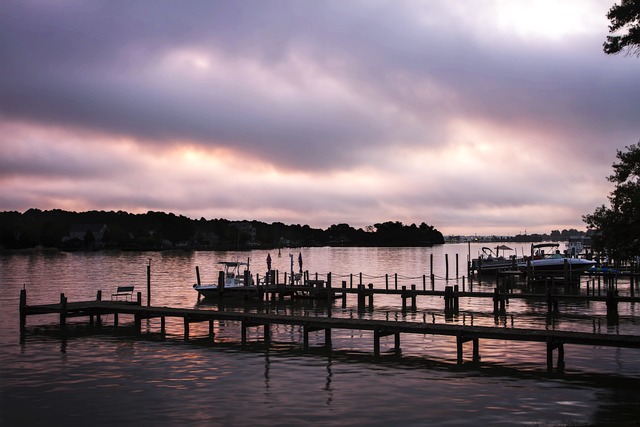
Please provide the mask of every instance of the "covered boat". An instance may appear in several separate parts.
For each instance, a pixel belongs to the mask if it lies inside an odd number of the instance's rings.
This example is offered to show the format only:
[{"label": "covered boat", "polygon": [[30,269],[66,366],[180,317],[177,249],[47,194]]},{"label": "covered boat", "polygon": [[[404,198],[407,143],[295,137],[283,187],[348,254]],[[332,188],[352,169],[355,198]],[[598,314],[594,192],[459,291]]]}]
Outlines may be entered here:
[{"label": "covered boat", "polygon": [[[496,247],[495,252],[490,247],[483,247],[482,252],[478,257],[472,260],[472,269],[480,273],[494,273],[499,271],[517,267],[518,260],[516,255],[505,256],[505,251],[512,251],[513,249],[505,245],[500,245]],[[502,256],[500,253],[502,250]]]}]

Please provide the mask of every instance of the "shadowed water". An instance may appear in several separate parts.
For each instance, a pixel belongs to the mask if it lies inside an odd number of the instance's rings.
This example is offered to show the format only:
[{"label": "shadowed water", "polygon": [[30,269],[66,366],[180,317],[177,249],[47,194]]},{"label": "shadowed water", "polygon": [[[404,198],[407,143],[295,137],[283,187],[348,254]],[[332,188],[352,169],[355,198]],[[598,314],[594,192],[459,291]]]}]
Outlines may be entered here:
[{"label": "shadowed water", "polygon": [[[333,331],[331,352],[324,348],[324,332],[310,333],[310,350],[303,351],[303,330],[295,326],[273,326],[271,347],[265,346],[261,328],[249,328],[249,345],[240,346],[240,325],[234,322],[214,322],[215,339],[208,338],[208,324],[191,324],[190,342],[183,342],[183,321],[167,319],[167,338],[160,339],[158,319],[144,320],[142,339],[123,332],[115,335],[109,327],[113,319],[106,316],[102,332],[89,328],[86,319],[72,319],[67,338],[59,336],[56,316],[30,316],[24,342],[20,344],[18,315],[19,290],[25,286],[30,304],[58,302],[61,291],[72,301],[94,299],[99,289],[107,299],[118,285],[133,284],[146,304],[146,267],[151,262],[152,305],[258,311],[259,305],[199,303],[193,287],[196,265],[204,282],[216,281],[219,261],[251,258],[252,271],[264,275],[266,254],[271,253],[274,269],[290,272],[292,255],[296,273],[298,253],[302,252],[304,269],[324,275],[331,271],[334,287],[344,281],[356,287],[361,271],[364,283],[384,288],[389,273],[389,286],[394,288],[394,273],[398,273],[398,285],[423,287],[422,277],[431,275],[430,258],[433,254],[434,289],[463,282],[467,256],[477,254],[476,246],[450,245],[432,248],[305,248],[298,250],[236,252],[62,253],[7,254],[0,256],[0,379],[0,425],[279,425],[331,424],[336,425],[538,425],[633,424],[639,418],[640,350],[565,345],[566,374],[547,374],[545,344],[480,340],[481,363],[457,366],[455,338],[402,334],[400,355],[395,355],[393,336],[381,339],[381,358],[373,359],[373,333],[365,331]],[[400,296],[376,296],[374,310],[359,316],[355,296],[350,296],[344,309],[338,301],[332,307],[332,316],[505,327],[544,328],[606,333],[639,334],[635,305],[621,303],[619,325],[609,325],[603,303],[560,304],[561,316],[547,317],[545,302],[532,303],[511,299],[505,316],[494,316],[492,299],[461,299],[459,315],[445,318],[441,298],[418,297],[418,311],[402,315]],[[321,304],[279,303],[270,309],[283,314],[326,315],[326,307]],[[473,283],[473,290],[492,291],[495,282]],[[445,280],[444,253],[449,255],[449,281]],[[620,294],[629,294],[629,283],[620,282]],[[471,346],[465,345],[465,360],[470,361]],[[455,254],[459,256],[459,271],[456,279]],[[121,325],[131,321],[121,315]]]}]

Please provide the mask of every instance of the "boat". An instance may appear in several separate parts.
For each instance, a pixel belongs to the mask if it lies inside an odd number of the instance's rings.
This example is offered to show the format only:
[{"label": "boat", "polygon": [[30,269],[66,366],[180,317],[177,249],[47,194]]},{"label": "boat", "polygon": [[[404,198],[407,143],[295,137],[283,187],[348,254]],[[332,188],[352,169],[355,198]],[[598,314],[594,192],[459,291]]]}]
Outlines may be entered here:
[{"label": "boat", "polygon": [[229,261],[218,262],[223,268],[216,284],[201,284],[198,276],[198,282],[192,286],[202,297],[215,297],[220,296],[223,292],[226,294],[231,293],[241,295],[249,295],[257,292],[257,287],[253,284],[253,279],[249,271],[249,262]]},{"label": "boat", "polygon": [[595,261],[582,258],[572,257],[568,257],[560,253],[559,249],[559,243],[543,243],[539,244],[532,244],[531,249],[531,256],[524,259],[518,263],[518,268],[523,271],[531,271],[534,276],[559,276],[564,275],[565,271],[571,273],[581,273],[586,271],[596,265]]},{"label": "boat", "polygon": [[[482,247],[482,253],[476,258],[472,260],[472,270],[481,273],[495,273],[498,271],[507,270],[512,268],[516,269],[518,262],[517,255],[504,256],[504,252],[514,250],[504,244],[496,247],[495,251],[488,247]],[[503,255],[500,255],[500,251],[502,251]]]}]

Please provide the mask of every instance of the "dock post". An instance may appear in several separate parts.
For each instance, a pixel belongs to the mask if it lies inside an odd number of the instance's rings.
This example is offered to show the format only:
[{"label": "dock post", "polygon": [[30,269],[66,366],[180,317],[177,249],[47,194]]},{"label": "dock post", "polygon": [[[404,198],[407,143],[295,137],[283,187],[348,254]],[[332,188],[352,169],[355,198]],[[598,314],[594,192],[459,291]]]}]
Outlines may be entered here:
[{"label": "dock post", "polygon": [[455,269],[456,273],[455,278],[457,279],[459,276],[459,255],[457,252],[455,255]]},{"label": "dock post", "polygon": [[270,325],[269,323],[265,323],[263,326],[264,330],[264,341],[266,346],[268,347],[270,346],[271,338]]},{"label": "dock post", "polygon": [[335,293],[335,292],[332,287],[331,272],[329,272],[328,274],[327,272],[326,293],[327,315],[328,317],[332,317],[332,306]]},{"label": "dock post", "polygon": [[243,278],[244,282],[243,282],[245,286],[249,286],[251,282],[251,274],[250,270],[246,270],[245,269]]},{"label": "dock post", "polygon": [[464,341],[462,336],[458,336],[456,337],[457,351],[457,364],[462,364],[463,362],[463,345]]},{"label": "dock post", "polygon": [[373,284],[369,283],[371,284],[368,284],[369,291],[368,294],[368,309],[371,311],[373,311],[374,307],[374,299]]},{"label": "dock post", "polygon": [[308,350],[309,346],[309,331],[307,325],[303,325],[303,346],[304,350]]},{"label": "dock post", "polygon": [[374,331],[374,355],[376,358],[380,356],[380,335],[381,335],[380,331],[377,327]]},{"label": "dock post", "polygon": [[445,289],[444,299],[445,301],[445,315],[449,317],[452,313],[453,315],[454,307],[454,294],[453,287],[451,286],[446,286]]},{"label": "dock post", "polygon": [[453,300],[453,309],[456,314],[459,310],[459,285],[454,285]]},{"label": "dock post", "polygon": [[552,314],[554,311],[554,299],[551,293],[551,289],[549,288],[547,288],[547,312],[548,314]]},{"label": "dock post", "polygon": [[478,362],[480,362],[479,347],[479,338],[474,338],[473,341],[473,361],[477,363]]},{"label": "dock post", "polygon": [[346,289],[346,280],[345,280],[343,281],[342,282],[342,290],[343,288],[342,297],[342,308],[346,308],[346,294],[347,296]]},{"label": "dock post", "polygon": [[394,289],[397,290],[398,288],[398,274],[396,273],[394,273]]},{"label": "dock post", "polygon": [[214,330],[214,322],[213,320],[209,320],[209,338],[213,339],[215,335]]},{"label": "dock post", "polygon": [[411,310],[414,312],[418,311],[417,310],[417,301],[416,290],[416,286],[417,285],[413,284],[411,286]]},{"label": "dock post", "polygon": [[[147,267],[147,306],[151,306],[151,259],[149,259]],[[199,280],[198,278],[198,282],[199,284]]]},{"label": "dock post", "polygon": [[431,290],[434,291],[435,285],[435,276],[432,272],[430,276],[431,282]]},{"label": "dock post", "polygon": [[161,319],[161,335],[164,337],[166,334],[166,325],[165,316],[162,316]]},{"label": "dock post", "polygon": [[[96,316],[96,323],[98,327],[99,328],[100,328],[102,324],[101,319],[101,315],[98,313]],[[102,299],[102,290],[98,290],[96,296],[96,301],[101,301]],[[93,315],[91,315],[90,320],[91,326],[93,326]]]},{"label": "dock post", "polygon": [[402,304],[402,313],[405,314],[407,310],[407,301],[406,303],[407,297],[407,291],[406,286],[402,286],[401,292]]},{"label": "dock post", "polygon": [[241,344],[244,346],[246,344],[247,338],[247,322],[244,320],[242,320],[241,323]]},{"label": "dock post", "polygon": [[20,318],[20,329],[21,341],[23,341],[25,332],[26,324],[26,315],[27,299],[26,290],[24,287],[20,292],[19,312]]},{"label": "dock post", "polygon": [[497,287],[494,289],[493,304],[493,311],[496,316],[499,314],[499,291]]},{"label": "dock post", "polygon": [[449,259],[448,254],[445,254],[445,280],[448,280],[449,278]]},{"label": "dock post", "polygon": [[358,299],[358,313],[363,313],[365,310],[365,290],[364,285],[358,285],[357,293]]},{"label": "dock post", "polygon": [[218,292],[219,296],[222,296],[224,291],[225,280],[224,271],[219,271],[218,280]]},{"label": "dock post", "polygon": [[388,273],[385,273],[385,289],[389,290],[389,280]]},{"label": "dock post", "polygon": [[139,305],[141,305],[142,298],[142,294],[141,292],[137,292],[136,304]]},{"label": "dock post", "polygon": [[433,286],[433,279],[434,275],[433,270],[433,253],[431,253],[430,256],[430,267],[429,272],[430,270],[430,276],[432,279],[432,288]]},{"label": "dock post", "polygon": [[189,320],[188,316],[185,316],[183,320],[184,326],[184,341],[188,341],[189,339]]},{"label": "dock post", "polygon": [[67,299],[64,294],[65,293],[61,293],[60,296],[60,326],[61,330],[65,330],[66,326],[67,308]]},{"label": "dock post", "polygon": [[332,330],[329,328],[325,328],[325,346],[327,349],[331,349],[332,347]]},{"label": "dock post", "polygon": [[137,335],[141,335],[142,325],[141,319],[142,321],[142,319],[140,315],[136,314],[134,316],[135,334]]},{"label": "dock post", "polygon": [[395,346],[394,348],[396,355],[399,355],[401,353],[400,338],[400,333],[398,332],[394,334],[394,342]]},{"label": "dock post", "polygon": [[608,290],[607,293],[606,299],[607,313],[607,317],[615,318],[618,314],[617,302],[618,290]]},{"label": "dock post", "polygon": [[426,291],[426,276],[424,273],[422,277],[423,285],[423,291]]},{"label": "dock post", "polygon": [[360,272],[359,275],[359,285],[363,285],[362,274],[362,272]]},{"label": "dock post", "polygon": [[564,359],[564,347],[562,342],[557,343],[552,341],[547,341],[547,372],[552,373],[553,371],[553,350],[558,349],[557,369],[560,374],[564,371],[565,364]]}]

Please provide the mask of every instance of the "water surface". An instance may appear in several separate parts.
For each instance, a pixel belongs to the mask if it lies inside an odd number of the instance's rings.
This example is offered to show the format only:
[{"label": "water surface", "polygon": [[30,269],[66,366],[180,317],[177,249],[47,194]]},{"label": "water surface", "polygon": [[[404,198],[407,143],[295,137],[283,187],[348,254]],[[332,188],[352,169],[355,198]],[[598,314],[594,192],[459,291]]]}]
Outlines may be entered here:
[{"label": "water surface", "polygon": [[[310,333],[311,350],[303,351],[303,331],[298,327],[273,326],[271,347],[265,347],[260,328],[249,330],[249,346],[240,347],[240,324],[215,322],[215,339],[208,339],[208,324],[191,324],[190,341],[184,343],[182,321],[167,320],[167,339],[159,339],[159,320],[143,321],[143,339],[124,334],[87,333],[86,319],[71,319],[70,336],[63,340],[56,332],[57,316],[30,316],[25,342],[19,343],[18,302],[20,288],[26,288],[30,304],[56,302],[63,292],[71,301],[94,299],[99,289],[107,299],[118,285],[135,285],[146,304],[146,270],[151,263],[152,305],[233,310],[261,310],[258,306],[199,304],[193,286],[197,265],[203,281],[216,281],[219,261],[250,259],[253,272],[264,274],[268,252],[280,274],[298,269],[298,253],[302,253],[304,269],[323,277],[330,271],[335,287],[343,280],[356,287],[360,279],[377,287],[394,286],[396,273],[399,285],[423,287],[423,276],[435,275],[434,289],[463,284],[467,257],[476,255],[478,247],[464,244],[422,248],[311,248],[248,252],[34,253],[0,255],[0,393],[0,425],[9,425],[141,425],[305,425],[321,423],[336,425],[545,425],[634,424],[639,416],[640,350],[576,346],[565,346],[566,374],[546,374],[546,348],[543,344],[484,340],[480,341],[481,364],[456,365],[456,339],[449,337],[402,335],[400,357],[393,352],[393,336],[381,340],[382,358],[373,360],[373,335],[365,331],[333,331],[331,352],[325,349],[323,332]],[[339,302],[332,307],[332,316],[510,327],[544,328],[618,334],[639,334],[635,305],[620,304],[619,324],[608,323],[604,304],[560,304],[561,317],[548,318],[544,301],[538,304],[511,299],[505,316],[493,316],[493,301],[461,299],[459,315],[445,318],[442,299],[419,297],[417,312],[403,315],[399,296],[375,297],[375,310],[359,316],[355,296],[350,296],[344,309]],[[327,315],[325,306],[285,303],[272,308],[283,314]],[[465,276],[464,287],[489,291],[496,285],[489,280],[470,283]],[[629,283],[619,282],[620,294],[630,294]],[[449,258],[448,281],[444,255]],[[120,323],[131,322],[122,315]],[[458,274],[454,266],[458,254]],[[578,292],[585,292],[584,282]]]}]

